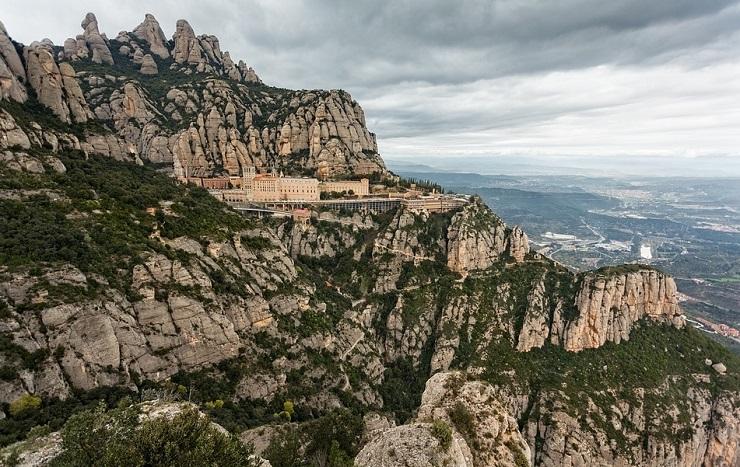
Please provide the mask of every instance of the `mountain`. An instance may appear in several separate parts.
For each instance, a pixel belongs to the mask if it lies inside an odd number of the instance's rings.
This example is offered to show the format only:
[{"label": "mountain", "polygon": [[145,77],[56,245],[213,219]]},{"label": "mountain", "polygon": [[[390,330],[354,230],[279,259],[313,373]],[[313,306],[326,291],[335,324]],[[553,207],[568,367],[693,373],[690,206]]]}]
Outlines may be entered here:
[{"label": "mountain", "polygon": [[[48,39],[25,46],[12,42],[4,27],[0,27],[0,97],[36,110],[38,120],[52,112],[55,124],[31,136],[34,141],[113,157],[119,160],[159,163],[179,175],[206,176],[225,174],[239,176],[244,166],[275,167],[293,172],[296,168],[322,176],[365,175],[384,170],[374,135],[367,130],[363,110],[345,91],[293,91],[265,86],[252,68],[240,60],[236,65],[227,52],[221,52],[218,38],[208,35],[197,36],[187,21],[179,20],[172,40],[167,40],[156,19],[151,14],[131,32],[123,32],[110,41],[100,33],[95,16],[90,12],[81,23],[84,33],[66,41],[63,47],[55,46]],[[12,115],[17,106],[4,107]]]},{"label": "mountain", "polygon": [[[308,218],[246,218],[195,186],[176,184],[173,174],[239,175],[242,167],[274,166],[293,174],[345,177],[373,174],[386,185],[397,183],[384,167],[359,105],[342,91],[290,91],[266,87],[246,64],[235,64],[213,36],[195,36],[187,22],[180,20],[170,42],[150,14],[134,31],[107,40],[91,13],[81,23],[85,33],[59,47],[45,41],[22,46],[0,35],[0,213],[0,400],[3,404],[0,432],[3,459],[34,465],[64,462],[50,455],[39,462],[40,438],[47,441],[46,452],[69,452],[76,412],[106,425],[134,401],[187,399],[275,465],[439,465],[738,465],[740,365],[737,357],[684,323],[673,279],[658,270],[630,264],[577,274],[532,250],[522,229],[508,226],[477,197],[459,209],[434,213],[402,207],[383,213],[313,210]],[[101,413],[89,411],[103,399]]]}]

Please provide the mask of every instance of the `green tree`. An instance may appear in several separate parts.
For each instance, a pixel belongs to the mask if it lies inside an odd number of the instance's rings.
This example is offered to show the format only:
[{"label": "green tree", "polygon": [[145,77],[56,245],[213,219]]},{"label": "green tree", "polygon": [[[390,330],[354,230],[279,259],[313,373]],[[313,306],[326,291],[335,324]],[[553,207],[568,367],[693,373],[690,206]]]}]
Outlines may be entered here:
[{"label": "green tree", "polygon": [[263,457],[269,461],[273,467],[296,467],[302,464],[302,459],[300,451],[301,446],[301,442],[299,434],[296,429],[289,427],[287,431],[280,435],[272,438],[267,448],[263,453]]},{"label": "green tree", "polygon": [[10,403],[9,410],[11,416],[15,418],[24,414],[29,411],[35,410],[40,408],[42,401],[40,397],[34,395],[28,394],[24,394],[24,395]]},{"label": "green tree", "polygon": [[137,432],[134,441],[145,465],[168,466],[235,466],[251,466],[255,463],[250,457],[253,451],[232,435],[221,431],[214,426],[208,417],[201,414],[195,409],[188,409],[176,415],[171,421],[161,417],[145,422]]},{"label": "green tree", "polygon": [[92,465],[105,467],[152,466],[215,466],[226,465],[253,466],[252,449],[242,443],[232,435],[221,431],[211,423],[210,419],[193,408],[187,408],[170,419],[164,416],[148,420],[139,425],[139,412],[133,407],[120,408],[107,411],[103,402],[96,409],[84,411],[69,418],[62,431],[64,451],[50,465],[58,467],[71,467]]}]

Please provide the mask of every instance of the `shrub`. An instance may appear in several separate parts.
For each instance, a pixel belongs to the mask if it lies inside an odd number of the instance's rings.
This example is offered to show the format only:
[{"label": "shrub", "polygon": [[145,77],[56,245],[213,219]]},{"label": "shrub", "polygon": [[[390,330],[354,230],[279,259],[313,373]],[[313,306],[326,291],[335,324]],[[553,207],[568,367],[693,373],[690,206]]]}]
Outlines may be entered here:
[{"label": "shrub", "polygon": [[29,394],[25,394],[19,398],[10,403],[9,409],[10,415],[14,417],[14,418],[24,414],[29,411],[37,409],[41,407],[42,399],[37,396]]},{"label": "shrub", "polygon": [[224,404],[224,401],[220,399],[216,399],[218,400],[210,401],[205,403],[205,407],[209,410],[219,409],[223,408]]},{"label": "shrub", "polygon": [[171,419],[160,417],[146,421],[139,426],[137,409],[130,407],[107,411],[102,403],[96,409],[84,411],[69,418],[62,431],[64,452],[52,462],[51,466],[81,466],[90,465],[113,466],[135,466],[156,465],[160,466],[201,465],[229,465],[250,466],[254,465],[251,448],[245,445],[232,435],[224,433],[211,424],[210,419],[192,408],[185,409]]},{"label": "shrub", "polygon": [[286,432],[279,436],[273,437],[263,455],[271,464],[274,467],[293,467],[301,464],[301,457],[300,453],[301,441],[298,433],[294,428],[289,428]]},{"label": "shrub", "polygon": [[200,414],[196,409],[189,409],[180,413],[171,420],[161,417],[144,423],[138,432],[135,441],[145,465],[175,466],[180,465],[220,465],[249,466],[254,465],[251,449],[232,435],[221,432],[212,425],[209,418]]},{"label": "shrub", "polygon": [[283,411],[278,415],[288,421],[290,421],[291,420],[295,412],[293,401],[287,400],[283,402]]},{"label": "shrub", "polygon": [[474,418],[473,416],[463,402],[457,401],[453,407],[447,411],[452,422],[457,430],[463,434],[470,437],[475,436]]},{"label": "shrub", "polygon": [[522,450],[519,444],[512,440],[505,441],[505,445],[509,450],[512,454],[515,467],[529,467],[529,461]]},{"label": "shrub", "polygon": [[449,449],[451,445],[452,439],[452,431],[449,425],[445,421],[441,420],[434,420],[431,429],[432,434],[438,439],[441,447],[445,451]]}]

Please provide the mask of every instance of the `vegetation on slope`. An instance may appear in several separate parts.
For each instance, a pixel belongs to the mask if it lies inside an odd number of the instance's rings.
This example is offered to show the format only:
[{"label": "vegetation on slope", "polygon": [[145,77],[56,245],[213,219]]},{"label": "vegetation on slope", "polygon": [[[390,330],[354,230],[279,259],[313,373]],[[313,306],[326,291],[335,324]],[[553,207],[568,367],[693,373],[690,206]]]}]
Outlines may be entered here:
[{"label": "vegetation on slope", "polygon": [[[44,265],[72,264],[85,273],[96,273],[123,290],[130,284],[130,272],[142,252],[154,250],[171,257],[174,253],[153,237],[156,232],[167,238],[183,236],[194,238],[226,236],[250,225],[249,221],[219,203],[203,189],[176,185],[172,179],[149,168],[97,156],[85,157],[82,153],[71,151],[59,155],[67,170],[60,174],[47,167],[47,174],[35,175],[14,172],[0,165],[0,189],[19,190],[38,189],[53,194],[37,193],[22,199],[0,199],[0,216],[4,221],[0,226],[0,263],[12,269],[25,268],[37,269]],[[148,208],[156,209],[157,215],[147,213]],[[165,208],[171,212],[167,217],[162,213]]]}]

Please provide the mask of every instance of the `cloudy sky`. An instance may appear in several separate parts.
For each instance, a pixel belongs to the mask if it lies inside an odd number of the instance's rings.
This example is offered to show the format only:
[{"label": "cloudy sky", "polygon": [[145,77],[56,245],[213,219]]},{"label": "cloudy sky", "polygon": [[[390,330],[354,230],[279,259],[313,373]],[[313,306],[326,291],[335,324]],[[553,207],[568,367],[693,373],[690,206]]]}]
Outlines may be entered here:
[{"label": "cloudy sky", "polygon": [[413,157],[421,161],[432,155],[455,156],[659,156],[677,157],[740,156],[740,0],[493,0],[489,1],[327,0],[179,0],[153,1],[19,0],[0,3],[0,18],[14,39],[27,43],[47,36],[58,44],[81,31],[79,24],[87,10],[96,13],[102,31],[112,38],[121,30],[132,30],[148,11],[157,17],[167,36],[172,36],[176,19],[187,18],[198,34],[209,33],[219,36],[222,49],[252,64],[266,83],[289,88],[344,88],[364,106],[371,131],[377,132],[382,154],[391,158]]}]

